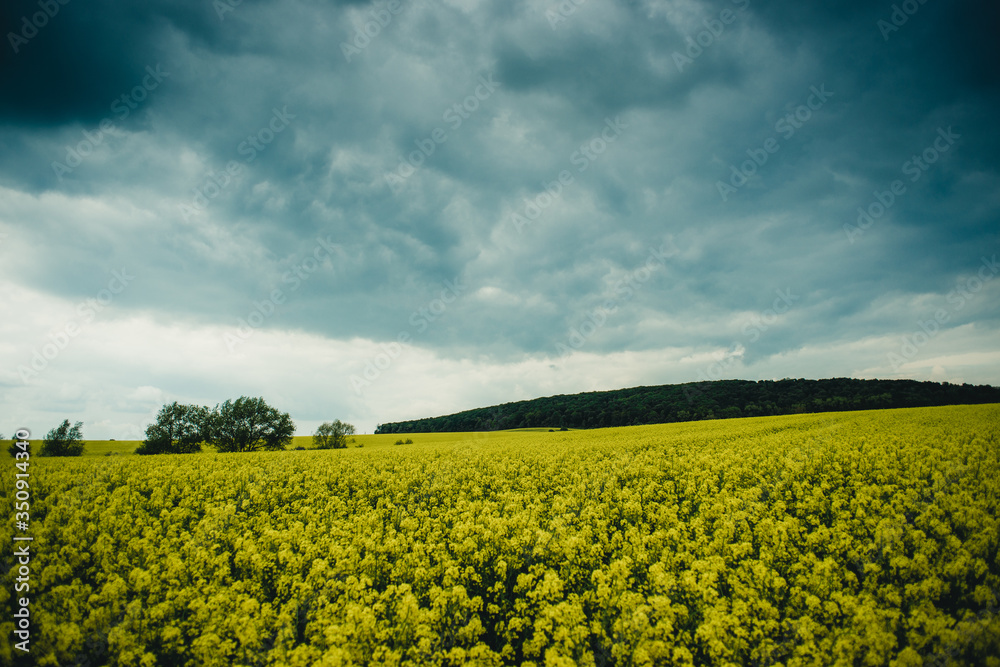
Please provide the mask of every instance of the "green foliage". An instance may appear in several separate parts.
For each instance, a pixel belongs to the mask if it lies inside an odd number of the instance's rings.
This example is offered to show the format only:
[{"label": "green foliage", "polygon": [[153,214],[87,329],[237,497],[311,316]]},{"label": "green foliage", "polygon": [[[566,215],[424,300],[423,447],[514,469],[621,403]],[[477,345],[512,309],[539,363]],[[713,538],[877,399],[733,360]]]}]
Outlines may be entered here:
[{"label": "green foliage", "polygon": [[554,396],[471,410],[445,416],[377,425],[376,433],[462,432],[545,427],[555,424],[576,429],[692,421],[696,420],[871,409],[990,403],[1000,402],[1000,388],[907,380],[866,380],[836,378],[824,380],[788,379],[777,381],[722,380]]},{"label": "green foliage", "polygon": [[42,456],[53,456],[58,457],[79,456],[83,453],[84,445],[82,438],[82,422],[77,422],[72,426],[67,418],[61,425],[49,431],[46,435],[39,453]]},{"label": "green foliage", "polygon": [[[30,441],[19,441],[17,437],[13,437],[7,451],[13,458],[19,452],[26,452],[30,455],[32,453],[32,445]],[[26,442],[27,444],[22,448],[17,445],[18,442]],[[2,435],[0,435],[0,440],[4,439]]]},{"label": "green foliage", "polygon": [[138,454],[193,453],[201,451],[201,445],[209,439],[209,430],[212,413],[208,407],[180,404],[176,401],[169,405],[164,405],[157,415],[157,422],[146,427],[146,439],[134,452]]},{"label": "green foliage", "polygon": [[313,437],[313,441],[315,449],[338,449],[347,447],[347,436],[356,434],[354,426],[338,419],[331,422],[326,422],[318,427]]},{"label": "green foliage", "polygon": [[207,421],[206,433],[208,442],[214,446],[221,452],[250,452],[264,450],[282,450],[291,443],[294,432],[294,425],[288,413],[283,413],[267,405],[263,398],[252,398],[243,396],[234,401],[228,400],[215,410]]}]

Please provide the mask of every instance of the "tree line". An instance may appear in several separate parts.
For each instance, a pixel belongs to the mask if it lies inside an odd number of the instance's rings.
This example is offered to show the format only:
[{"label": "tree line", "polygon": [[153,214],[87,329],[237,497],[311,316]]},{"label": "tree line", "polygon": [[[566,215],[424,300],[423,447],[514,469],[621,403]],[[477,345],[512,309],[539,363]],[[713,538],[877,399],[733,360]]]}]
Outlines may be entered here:
[{"label": "tree line", "polygon": [[[203,445],[213,446],[218,452],[246,452],[283,450],[292,443],[295,427],[290,415],[268,405],[262,397],[253,398],[244,396],[234,400],[228,400],[212,409],[205,406],[187,405],[176,402],[163,406],[157,416],[157,421],[146,428],[146,438],[135,452],[143,455],[172,453],[179,454],[200,452]],[[313,436],[314,447],[320,449],[343,448],[347,447],[347,437],[355,433],[355,426],[338,420],[320,425]]]},{"label": "tree line", "polygon": [[[205,406],[182,404],[176,401],[161,408],[154,423],[146,427],[144,442],[134,452],[142,455],[198,453],[205,446],[212,446],[219,452],[247,452],[283,450],[292,443],[295,427],[290,415],[268,405],[263,398],[243,396],[235,400],[229,400],[212,408]],[[68,418],[59,426],[48,432],[38,453],[43,456],[81,456],[85,447],[82,437],[82,421],[71,426]],[[313,436],[313,446],[318,449],[337,449],[348,447],[348,437],[355,434],[355,426],[337,419],[320,425]],[[16,437],[7,451],[13,456],[18,449]]]},{"label": "tree line", "polygon": [[571,428],[592,428],[787,414],[965,404],[1000,403],[1000,388],[987,385],[956,384],[907,380],[865,380],[846,378],[820,380],[790,379],[771,381],[721,380],[553,396],[470,410],[444,416],[380,424],[374,433],[456,432],[548,427]]},{"label": "tree line", "polygon": [[263,398],[244,397],[235,400],[228,400],[212,409],[205,406],[187,405],[176,402],[162,407],[157,416],[157,421],[146,428],[146,438],[136,451],[137,454],[192,453],[201,451],[204,444],[212,446],[220,452],[246,452],[284,449],[292,440],[295,428],[289,414],[281,412],[267,404]]}]

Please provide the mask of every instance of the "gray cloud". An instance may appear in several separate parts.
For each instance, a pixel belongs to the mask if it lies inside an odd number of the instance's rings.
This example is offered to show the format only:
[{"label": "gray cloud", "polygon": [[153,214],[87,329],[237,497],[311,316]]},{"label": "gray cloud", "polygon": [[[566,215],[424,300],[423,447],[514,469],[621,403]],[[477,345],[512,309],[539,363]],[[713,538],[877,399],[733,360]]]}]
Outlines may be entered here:
[{"label": "gray cloud", "polygon": [[[588,337],[578,353],[602,356],[686,349],[694,356],[744,345],[736,375],[765,375],[797,354],[897,337],[911,331],[921,303],[943,299],[998,246],[997,101],[997,10],[974,3],[925,2],[888,36],[879,21],[892,21],[893,4],[843,3],[821,6],[762,1],[585,3],[553,27],[553,2],[518,2],[495,7],[460,1],[383,3],[243,2],[220,18],[210,2],[153,3],[129,10],[72,0],[24,43],[4,43],[0,120],[0,253],[20,269],[4,277],[11,294],[36,293],[69,307],[99,291],[113,268],[134,267],[137,278],[106,315],[131,326],[185,327],[193,337],[175,350],[178,363],[229,354],[222,340],[278,289],[284,298],[255,330],[261,340],[296,334],[341,350],[413,334],[406,369],[425,356],[483,367],[513,383],[521,363],[576,363],[556,350],[613,293],[616,282],[643,264],[651,247],[671,237],[680,250]],[[114,376],[142,398],[248,392],[230,381],[206,381],[186,372],[152,373],[140,356],[116,365]],[[7,366],[16,369],[59,320],[56,304],[5,351]],[[996,332],[997,310],[986,289],[947,325]],[[879,368],[878,355],[854,364],[834,353],[802,362],[802,374],[845,375]],[[748,319],[769,309],[776,290],[791,290],[800,300],[752,342],[745,332]],[[404,415],[372,416],[372,406],[391,392],[380,380],[359,397],[336,399],[359,419],[396,419]],[[896,180],[906,188],[862,234],[849,229]],[[2,9],[4,32],[19,35],[39,4],[17,1]],[[778,148],[724,198],[719,187],[772,140]],[[469,286],[432,321],[420,313],[458,276]],[[948,127],[957,138],[924,169],[911,166]],[[699,369],[664,351],[675,364],[659,381],[694,380]],[[59,357],[36,383],[57,382],[63,372]],[[395,191],[389,182],[403,162],[414,168]],[[5,378],[4,401],[18,405],[16,379]],[[610,141],[601,137],[608,121],[626,126]],[[556,194],[546,193],[562,172],[572,177]],[[514,222],[533,204],[539,214],[522,226]],[[554,387],[538,375],[517,386]],[[996,382],[997,364],[991,361],[981,378]],[[495,400],[507,400],[511,386],[496,386]],[[279,370],[261,366],[258,378],[279,377]],[[487,96],[479,86],[484,79],[498,83]],[[348,367],[368,357],[338,356]],[[817,106],[814,89],[833,93]],[[962,365],[945,373],[972,378]]]}]

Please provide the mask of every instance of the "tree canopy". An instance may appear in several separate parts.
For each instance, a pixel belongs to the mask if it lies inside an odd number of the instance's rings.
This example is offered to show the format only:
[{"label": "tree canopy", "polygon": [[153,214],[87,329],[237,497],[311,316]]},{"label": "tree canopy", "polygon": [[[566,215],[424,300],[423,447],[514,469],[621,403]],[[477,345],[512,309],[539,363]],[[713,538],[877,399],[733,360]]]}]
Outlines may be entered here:
[{"label": "tree canopy", "polygon": [[338,419],[331,422],[326,422],[319,426],[313,437],[313,442],[316,449],[338,449],[347,447],[347,436],[354,435],[356,431],[354,426]]},{"label": "tree canopy", "polygon": [[43,456],[80,456],[84,450],[84,444],[82,438],[82,422],[77,422],[71,426],[67,418],[61,425],[50,430],[46,435],[39,453]]},{"label": "tree canopy", "polygon": [[156,423],[147,426],[145,442],[136,450],[137,454],[191,453],[200,452],[203,445],[211,445],[220,452],[248,452],[264,450],[282,450],[291,442],[295,427],[289,415],[269,406],[263,399],[243,396],[235,400],[229,400],[213,409],[203,406],[174,403],[163,406],[158,414]]},{"label": "tree canopy", "polygon": [[252,398],[243,396],[235,400],[228,400],[214,411],[208,421],[207,440],[221,452],[248,452],[264,450],[282,450],[291,443],[295,428],[289,414],[281,412],[267,404],[262,397]]},{"label": "tree canopy", "polygon": [[722,418],[764,416],[800,413],[988,403],[1000,402],[1000,388],[907,380],[869,380],[835,378],[821,380],[789,379],[770,381],[721,380],[553,396],[476,409],[445,416],[380,424],[375,433],[455,432],[547,427],[592,428],[675,422]]},{"label": "tree canopy", "polygon": [[157,422],[146,427],[146,439],[135,452],[139,454],[184,453],[194,453],[200,451],[202,446],[209,438],[208,430],[212,412],[208,407],[180,404],[176,401],[171,404],[163,406],[157,416]]},{"label": "tree canopy", "polygon": [[[32,454],[31,441],[20,440],[17,436],[13,436],[7,451],[13,458],[19,452],[23,451]],[[17,442],[25,442],[26,444],[22,447],[18,446]],[[6,438],[2,435],[0,435],[0,442]]]}]

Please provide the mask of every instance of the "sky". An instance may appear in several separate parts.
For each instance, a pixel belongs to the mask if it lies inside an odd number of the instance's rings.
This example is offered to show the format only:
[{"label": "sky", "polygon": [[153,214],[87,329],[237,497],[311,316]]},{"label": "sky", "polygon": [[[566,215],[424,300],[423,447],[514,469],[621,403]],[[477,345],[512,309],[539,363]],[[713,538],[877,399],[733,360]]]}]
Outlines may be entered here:
[{"label": "sky", "polygon": [[301,436],[336,418],[370,434],[377,424],[549,395],[714,379],[893,378],[1000,385],[1000,127],[1000,8],[996,3],[932,0],[810,3],[756,0],[375,1],[157,0],[140,3],[75,0],[13,0],[0,9],[0,260],[0,434],[26,426],[36,438],[64,420],[82,421],[85,438],[140,439],[162,405],[175,401],[212,406],[240,396],[258,396],[292,417]]}]

